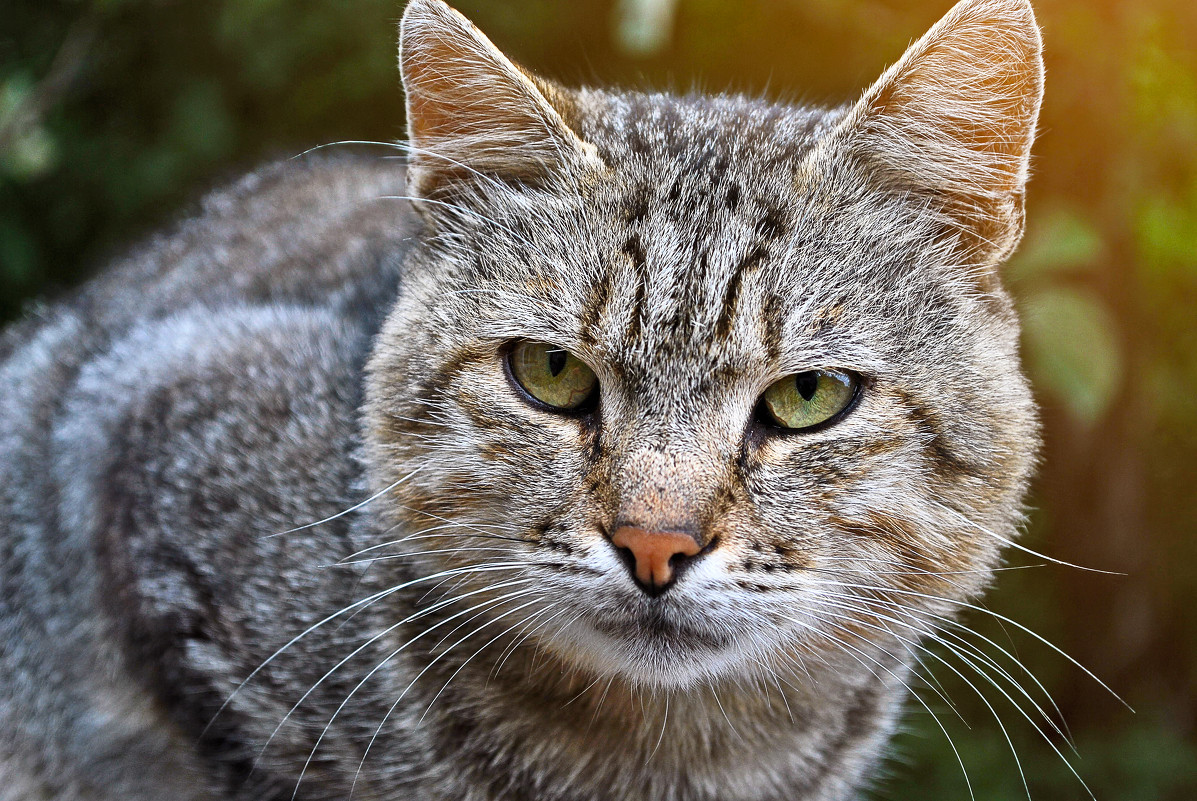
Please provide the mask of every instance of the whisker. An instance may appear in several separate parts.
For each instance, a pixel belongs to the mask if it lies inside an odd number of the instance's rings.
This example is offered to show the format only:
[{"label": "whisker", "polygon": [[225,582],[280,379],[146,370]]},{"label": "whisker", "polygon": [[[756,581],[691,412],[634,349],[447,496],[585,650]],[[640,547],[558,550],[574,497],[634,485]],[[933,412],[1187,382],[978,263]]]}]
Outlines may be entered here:
[{"label": "whisker", "polygon": [[[510,626],[485,643],[459,665],[433,697],[417,722],[417,725],[421,724],[437,700],[449,686],[453,680],[469,663],[475,657],[487,647],[502,637],[510,633],[516,628],[527,622],[529,618],[525,617],[521,622]],[[543,600],[543,596],[536,596],[530,601],[505,613],[502,617],[512,614]],[[447,653],[467,638],[461,638],[443,653]],[[541,610],[532,614],[539,615]],[[473,636],[476,631],[467,636]]]},{"label": "whisker", "polygon": [[[860,661],[863,656],[889,672],[930,715],[944,736],[955,755],[968,789],[971,801],[976,801],[970,778],[962,758],[954,741],[941,720],[919,694],[890,669],[879,662],[843,640],[836,640],[838,644],[849,649],[859,656],[850,653],[854,658],[880,681],[881,679],[868,665]],[[804,621],[789,618],[785,618],[806,628],[814,628]],[[833,627],[858,637],[860,636],[833,623],[829,623]],[[950,706],[951,702],[941,695]],[[815,634],[822,634],[816,630]]]},{"label": "whisker", "polygon": [[[402,505],[397,505],[398,507],[410,512],[423,515],[442,522],[457,525],[467,529],[472,530],[478,527],[476,524],[454,521],[431,512]],[[522,542],[535,545],[535,541],[527,538],[515,537],[504,537],[497,535],[490,534],[486,532],[481,532],[473,536],[478,536]],[[456,536],[471,536],[464,534],[460,534]]]},{"label": "whisker", "polygon": [[1081,670],[1133,713],[1133,708],[1090,670],[1047,639],[1022,624],[996,612],[968,602],[920,593],[908,590],[842,582],[831,582],[836,586],[885,593],[892,593],[911,596],[927,600],[952,604],[994,617],[1019,629],[1043,644]]},{"label": "whisker", "polygon": [[[344,557],[345,560],[353,559],[362,555],[391,546],[397,546],[414,540],[427,539],[435,539],[434,532],[463,527],[467,525],[456,521],[448,521],[440,525],[431,526],[405,535],[397,539],[379,543],[358,550]],[[514,531],[520,530],[516,526],[479,523],[475,522],[469,525],[475,528],[489,527],[501,530]],[[402,524],[396,524],[383,533],[383,537],[398,529],[402,528]]]},{"label": "whisker", "polygon": [[[354,657],[386,635],[403,625],[430,614],[443,607],[470,595],[490,590],[528,583],[532,579],[517,579],[505,582],[444,602],[440,605],[420,610],[378,632],[338,662],[304,692],[279,722],[260,750],[257,758],[260,759],[280,730],[305,700],[329,678]],[[357,685],[337,710],[338,713],[352,697],[358,688],[383,664],[417,639],[456,617],[470,612],[494,600],[490,599],[448,618],[421,632],[398,649]],[[327,725],[317,741],[317,747],[328,729]],[[254,768],[259,761],[255,758]],[[333,722],[330,718],[329,725]],[[525,592],[521,590],[515,593]]]},{"label": "whisker", "polygon": [[[563,608],[555,614],[549,617],[536,627],[522,633],[515,639],[500,653],[500,657],[491,673],[492,677],[497,676],[499,672],[510,656],[523,642],[557,618],[566,610]],[[543,611],[549,611],[554,607],[550,606]]]},{"label": "whisker", "polygon": [[738,731],[727,714],[719,698],[717,689],[712,685],[708,683],[707,687],[711,692],[716,704],[728,725],[729,729],[741,743],[745,742],[743,738]]},{"label": "whisker", "polygon": [[465,570],[473,570],[508,569],[516,567],[524,567],[523,563],[514,563],[473,566],[466,568],[457,568],[408,581],[381,591],[348,605],[310,626],[278,649],[268,657],[244,678],[225,700],[206,725],[201,733],[201,737],[208,732],[215,721],[247,684],[278,657],[302,639],[333,620],[353,610],[360,610],[395,593],[425,581],[437,578],[447,573],[455,573]]},{"label": "whisker", "polygon": [[1098,569],[1075,564],[1045,555],[1026,547],[1015,541],[1001,535],[975,522],[957,510],[942,503],[931,500],[933,504],[962,522],[1010,547],[1049,562],[1083,571],[1106,575],[1125,576],[1125,573]]},{"label": "whisker", "polygon": [[596,703],[590,719],[587,726],[587,732],[589,732],[593,726],[614,682],[615,674],[612,674],[608,679],[603,691]]},{"label": "whisker", "polygon": [[[1029,786],[1014,744],[999,714],[979,688],[953,665],[945,660],[933,651],[886,628],[880,627],[857,618],[837,615],[821,610],[822,613],[838,619],[847,620],[890,635],[902,642],[909,652],[917,650],[927,654],[949,669],[967,685],[981,700],[990,711],[1002,732],[1015,759],[1028,799],[1030,799]],[[1072,767],[1047,736],[1021,707],[1002,687],[961,652],[952,651],[1003,695],[1017,709],[1036,731],[1047,741],[1070,768]],[[847,628],[836,626],[841,630],[863,637]]]},{"label": "whisker", "polygon": [[415,154],[429,156],[470,172],[502,189],[503,185],[493,177],[481,172],[475,168],[430,149],[417,147],[406,142],[388,142],[365,140],[341,140],[311,147],[292,157],[292,160],[301,158],[313,152],[325,149],[330,147],[355,145],[360,146],[379,146],[397,150],[407,155]]},{"label": "whisker", "polygon": [[386,723],[407,693],[424,674],[462,642],[478,633],[483,629],[522,608],[537,602],[534,600],[517,608],[485,622],[428,662],[400,693],[383,717],[363,752],[354,781],[351,787],[350,798],[361,770],[373,746]]},{"label": "whisker", "polygon": [[669,717],[671,694],[669,691],[665,691],[665,702],[664,711],[662,719],[661,730],[655,745],[651,752],[645,760],[645,764],[649,764],[659,749],[664,737]]},{"label": "whisker", "polygon": [[[958,634],[943,627],[948,626],[979,638],[1002,654],[1020,669],[1036,686],[1043,694],[1055,712],[1055,719],[1040,708],[1039,711],[1045,718],[1051,720],[1054,729],[1067,741],[1074,752],[1076,748],[1064,722],[1062,712],[1047,689],[1032,672],[1016,656],[988,637],[949,617],[921,610],[918,615],[932,618],[942,624],[934,627],[927,634],[935,638],[950,637],[1000,673],[1011,685],[1017,687],[1025,693],[1018,681],[978,647]],[[879,606],[898,612],[912,613],[907,608],[895,603],[878,599],[857,598],[862,602],[872,606]],[[945,647],[954,648],[950,643],[941,641]]]},{"label": "whisker", "polygon": [[324,568],[354,566],[364,564],[369,565],[377,562],[421,556],[440,554],[453,554],[469,552],[490,552],[511,553],[510,548],[492,547],[456,547],[452,548],[407,552],[369,557],[363,559],[343,560],[319,566]]},{"label": "whisker", "polygon": [[455,618],[488,606],[497,606],[535,591],[525,589],[508,593],[496,599],[488,599],[441,621],[416,635],[401,645],[371,669],[350,691],[331,716],[313,746],[296,782],[292,798],[296,798],[306,772],[325,737],[338,716],[361,688],[380,670],[406,648],[424,635]]},{"label": "whisker", "polygon": [[267,539],[294,533],[318,526],[333,521],[364,507],[368,504],[396,488],[419,472],[423,467],[417,467],[406,475],[364,500],[334,515],[284,531],[263,536]]}]

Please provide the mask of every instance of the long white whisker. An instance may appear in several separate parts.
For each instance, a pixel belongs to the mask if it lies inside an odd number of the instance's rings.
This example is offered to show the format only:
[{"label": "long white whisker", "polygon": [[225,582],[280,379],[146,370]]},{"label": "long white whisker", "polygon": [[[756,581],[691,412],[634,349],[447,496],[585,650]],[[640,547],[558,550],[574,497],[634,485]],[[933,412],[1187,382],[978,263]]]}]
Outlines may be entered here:
[{"label": "long white whisker", "polygon": [[[981,700],[989,710],[998,724],[1014,758],[1026,793],[1030,800],[1029,786],[1016,749],[1010,736],[999,714],[979,688],[953,665],[931,650],[890,630],[850,616],[837,615],[822,609],[817,614],[852,622],[892,636],[902,642],[909,651],[919,650],[935,659],[957,675]],[[1029,716],[1000,685],[962,654],[956,653],[960,658],[1006,697],[1009,702],[1023,715],[1039,734],[1046,736]],[[845,627],[835,626],[841,630],[859,637],[863,636]],[[1057,753],[1071,767],[1069,763],[1057,749]],[[847,607],[853,611],[860,611],[853,608]],[[1048,740],[1049,745],[1055,746]]]},{"label": "long white whisker", "polygon": [[356,784],[357,777],[365,763],[369,753],[386,723],[407,693],[424,674],[454,649],[457,645],[475,635],[488,626],[519,610],[538,601],[534,600],[485,622],[466,635],[428,662],[400,693],[383,717],[364,750],[351,790],[350,797]]},{"label": "long white whisker", "polygon": [[319,566],[323,568],[344,567],[364,564],[368,565],[378,562],[440,554],[455,554],[471,552],[487,552],[512,553],[510,548],[492,546],[490,547],[458,547],[389,554],[358,559],[343,560]]},{"label": "long white whisker", "polygon": [[[939,718],[926,702],[902,679],[886,666],[843,640],[835,640],[839,645],[849,649],[857,655],[850,654],[877,678],[882,680],[868,665],[861,661],[862,657],[868,659],[884,669],[900,683],[908,692],[930,715],[944,736],[952,750],[962,771],[971,800],[975,801],[975,796],[968,773],[962,758],[951,736]],[[820,635],[823,633],[804,621],[791,618],[785,618],[792,622],[811,630]],[[859,635],[834,623],[823,621],[832,627],[859,637]]]},{"label": "long white whisker", "polygon": [[[1075,753],[1076,749],[1063,723],[1063,715],[1050,693],[1029,668],[1010,652],[990,638],[949,617],[924,611],[916,614],[931,618],[942,624],[925,633],[954,652],[957,647],[967,648],[974,656],[981,659],[1012,685],[1024,693],[1040,713],[1067,742]],[[1033,682],[1051,705],[1060,723],[1038,706],[1016,679],[977,646],[944,626],[949,626],[977,637],[1009,659]],[[874,598],[855,598],[871,607],[878,606],[900,613],[912,614],[910,610],[892,602]],[[905,625],[915,631],[920,630],[901,621],[893,620],[901,625]],[[949,637],[960,646],[945,641],[940,637]]]},{"label": "long white whisker", "polygon": [[458,617],[480,610],[499,605],[534,592],[534,589],[522,589],[491,599],[487,599],[439,622],[415,635],[392,652],[371,669],[352,689],[334,712],[318,737],[298,777],[292,798],[296,798],[307,769],[332,725],[344,708],[362,687],[380,670],[406,648],[429,632]]},{"label": "long white whisker", "polygon": [[1083,672],[1125,706],[1129,711],[1134,712],[1132,707],[1091,671],[1050,641],[1022,624],[996,612],[968,602],[899,589],[850,583],[836,581],[828,584],[845,588],[906,595],[932,601],[952,604],[988,615],[1016,627],[1057,653]]},{"label": "long white whisker", "polygon": [[932,501],[937,508],[941,509],[967,525],[997,540],[1005,545],[1055,564],[1093,573],[1122,576],[1127,574],[1119,572],[1103,570],[1079,565],[1045,555],[1026,547],[1015,541],[1001,535],[975,522],[957,510],[943,503]]},{"label": "long white whisker", "polygon": [[[437,700],[444,692],[452,682],[455,677],[468,665],[470,661],[491,644],[510,633],[516,628],[528,622],[529,618],[540,614],[544,609],[535,611],[531,616],[505,629],[485,643],[459,665],[433,697],[419,719],[417,725],[421,724]],[[543,600],[543,596],[536,596],[530,601],[506,613],[502,617],[512,614]],[[446,653],[465,639],[463,638],[445,651]]]},{"label": "long white whisker", "polygon": [[334,515],[284,531],[263,536],[267,539],[290,534],[318,526],[340,518],[361,508],[396,488],[422,470],[422,467],[417,467],[406,475],[364,500]]},{"label": "long white whisker", "polygon": [[[534,628],[523,632],[516,638],[500,653],[500,657],[491,673],[492,677],[497,675],[512,653],[524,642],[530,637],[550,623],[564,612],[564,607],[561,610],[547,618]],[[543,611],[551,611],[554,607],[550,605]],[[534,618],[527,623],[534,622]]]},{"label": "long white whisker", "polygon": [[346,606],[334,613],[313,624],[279,648],[248,674],[228,696],[206,725],[201,735],[207,732],[215,721],[246,685],[279,656],[305,637],[335,619],[353,610],[359,611],[374,603],[395,593],[425,581],[435,579],[447,574],[455,574],[464,571],[499,569],[512,569],[518,567],[525,567],[524,563],[496,564],[455,568],[408,581],[381,591]]},{"label": "long white whisker", "polygon": [[661,730],[653,749],[645,760],[646,764],[650,762],[659,749],[664,739],[669,717],[671,694],[669,691],[665,691],[665,705],[662,719]]},{"label": "long white whisker", "polygon": [[[305,691],[282,718],[259,751],[259,758],[263,755],[277,734],[294,713],[312,693],[354,657],[386,635],[403,625],[430,614],[445,606],[477,593],[528,583],[532,579],[516,579],[497,584],[442,603],[429,608],[420,610],[378,632],[352,651],[338,662]],[[392,657],[412,642],[457,616],[468,613],[494,600],[488,599],[421,632],[398,649]],[[366,680],[362,680],[337,709],[338,713]],[[335,712],[316,743],[317,747],[336,716]],[[366,678],[371,677],[375,671],[371,671]],[[526,590],[520,590],[515,593],[522,593]]]}]

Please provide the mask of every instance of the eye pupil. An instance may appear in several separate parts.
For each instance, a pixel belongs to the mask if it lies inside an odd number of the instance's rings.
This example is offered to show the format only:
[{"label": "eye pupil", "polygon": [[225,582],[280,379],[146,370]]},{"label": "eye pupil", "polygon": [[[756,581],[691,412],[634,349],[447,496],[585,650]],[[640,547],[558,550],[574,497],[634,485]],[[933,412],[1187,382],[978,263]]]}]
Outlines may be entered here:
[{"label": "eye pupil", "polygon": [[810,401],[814,396],[818,388],[819,380],[818,372],[813,371],[809,371],[795,375],[795,382],[797,391],[805,401]]},{"label": "eye pupil", "polygon": [[560,349],[548,351],[548,365],[550,372],[553,377],[558,377],[566,365],[568,358],[568,353]]}]

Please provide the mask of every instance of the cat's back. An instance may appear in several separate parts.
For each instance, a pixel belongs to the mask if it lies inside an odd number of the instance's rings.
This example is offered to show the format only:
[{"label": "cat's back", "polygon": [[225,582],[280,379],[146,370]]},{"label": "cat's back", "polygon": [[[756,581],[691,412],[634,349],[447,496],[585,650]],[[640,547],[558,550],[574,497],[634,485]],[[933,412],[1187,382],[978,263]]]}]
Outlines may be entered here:
[{"label": "cat's back", "polygon": [[[178,748],[176,728],[143,690],[163,665],[138,648],[160,654],[174,646],[155,641],[155,622],[181,612],[143,608],[149,598],[180,596],[230,576],[165,587],[179,577],[161,566],[187,561],[205,536],[228,563],[242,546],[209,534],[304,521],[342,501],[356,480],[352,462],[361,367],[375,329],[395,296],[400,258],[417,225],[403,195],[404,169],[391,159],[337,158],[285,162],[265,168],[205,198],[197,215],[145,243],[74,295],[36,310],[0,336],[0,571],[0,777],[0,798],[95,797],[97,787],[124,787],[134,799],[177,785],[178,799],[207,797],[187,748]],[[164,532],[151,543],[131,534],[150,530]],[[172,618],[170,630],[187,629]]]}]

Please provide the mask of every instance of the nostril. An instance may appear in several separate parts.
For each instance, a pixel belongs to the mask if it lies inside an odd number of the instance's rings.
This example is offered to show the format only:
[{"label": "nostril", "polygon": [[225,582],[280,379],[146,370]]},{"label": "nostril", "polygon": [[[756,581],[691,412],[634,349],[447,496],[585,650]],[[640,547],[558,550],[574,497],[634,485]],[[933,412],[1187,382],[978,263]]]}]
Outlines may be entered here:
[{"label": "nostril", "polygon": [[630,526],[620,526],[611,537],[611,541],[639,587],[651,596],[658,595],[674,583],[677,574],[691,559],[701,553],[702,549],[697,539],[689,533],[673,531],[651,531]]},{"label": "nostril", "polygon": [[683,553],[676,553],[668,559],[668,564],[675,574],[679,568],[689,561],[692,557]]},{"label": "nostril", "polygon": [[615,546],[616,553],[634,576],[636,573],[636,560],[633,551],[629,548],[625,547]]}]

